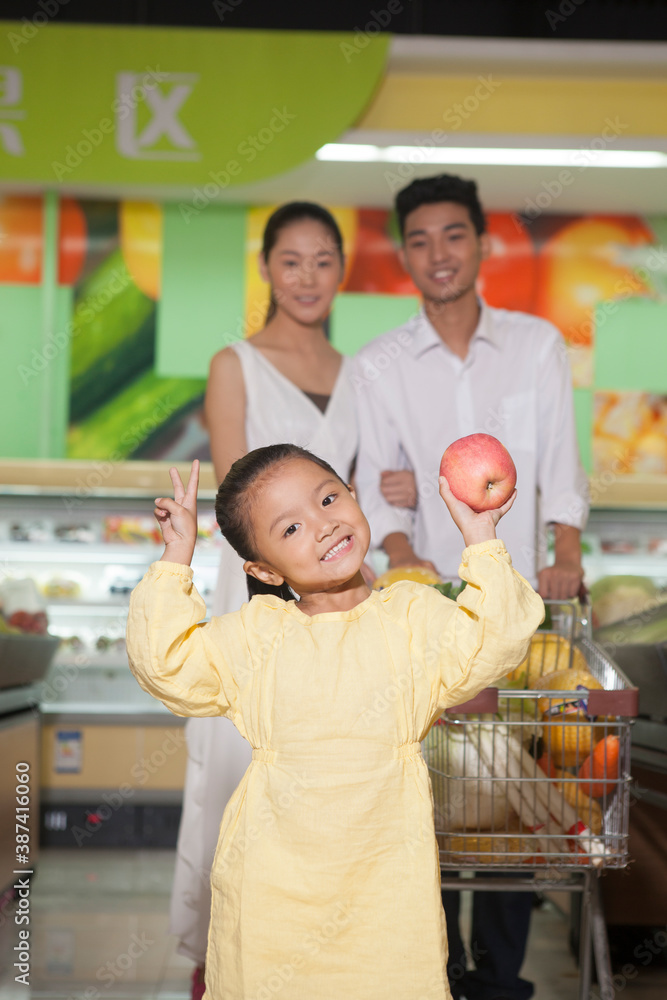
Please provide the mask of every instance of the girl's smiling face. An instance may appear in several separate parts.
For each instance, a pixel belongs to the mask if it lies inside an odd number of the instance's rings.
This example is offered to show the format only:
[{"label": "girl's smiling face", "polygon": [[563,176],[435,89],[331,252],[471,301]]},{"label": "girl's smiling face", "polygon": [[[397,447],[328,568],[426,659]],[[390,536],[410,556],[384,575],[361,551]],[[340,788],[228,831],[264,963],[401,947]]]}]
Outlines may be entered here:
[{"label": "girl's smiling face", "polygon": [[340,480],[315,463],[306,459],[294,458],[278,466],[257,484],[258,488],[251,500],[249,514],[251,519],[257,560],[244,563],[245,571],[265,583],[279,586],[284,580],[299,596],[345,590],[358,574],[370,543],[370,529],[352,491]]}]

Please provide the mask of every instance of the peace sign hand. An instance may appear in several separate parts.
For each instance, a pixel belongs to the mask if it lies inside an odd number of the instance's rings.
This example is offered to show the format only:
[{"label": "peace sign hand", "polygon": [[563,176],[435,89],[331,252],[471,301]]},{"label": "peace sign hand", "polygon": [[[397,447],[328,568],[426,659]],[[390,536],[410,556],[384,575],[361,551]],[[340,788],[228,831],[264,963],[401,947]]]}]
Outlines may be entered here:
[{"label": "peace sign hand", "polygon": [[199,462],[194,460],[186,489],[176,468],[172,467],[169,471],[174,490],[174,498],[156,498],[154,514],[160,527],[165,544],[165,551],[162,560],[190,565],[193,556],[197,533],[197,493],[199,474]]}]

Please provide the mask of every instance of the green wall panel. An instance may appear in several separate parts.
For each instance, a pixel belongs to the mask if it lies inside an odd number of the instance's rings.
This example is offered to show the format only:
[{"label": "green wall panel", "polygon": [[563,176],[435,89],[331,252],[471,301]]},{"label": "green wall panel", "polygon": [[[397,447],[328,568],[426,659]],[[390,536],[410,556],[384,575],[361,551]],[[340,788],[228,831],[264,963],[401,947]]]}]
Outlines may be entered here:
[{"label": "green wall panel", "polygon": [[[596,309],[596,325],[594,351],[594,387],[601,389],[624,391],[640,391],[663,394],[667,393],[667,303],[657,302],[647,299],[636,298],[612,303],[603,303]],[[612,305],[618,306],[614,311],[610,312]]]},{"label": "green wall panel", "polygon": [[593,417],[593,390],[575,388],[573,393],[577,436],[581,459],[586,472],[590,474],[593,468],[592,447]]},{"label": "green wall panel", "polygon": [[53,319],[50,331],[44,336],[45,317],[44,290],[40,285],[0,285],[0,343],[2,347],[2,364],[0,368],[0,458],[57,458],[64,457],[68,415],[69,389],[69,324],[72,306],[72,291],[66,287],[55,288],[52,301]]},{"label": "green wall panel", "polygon": [[211,356],[218,350],[242,337],[245,306],[245,266],[246,210],[243,206],[208,207],[192,215],[182,213],[178,205],[170,204],[164,208],[164,234],[162,292],[157,311],[156,371],[159,376],[207,377]]},{"label": "green wall panel", "polygon": [[420,307],[420,300],[413,296],[399,296],[356,293],[342,293],[336,298],[332,312],[330,336],[333,346],[342,353],[352,355],[374,338],[405,322],[417,313]]},{"label": "green wall panel", "polygon": [[[68,336],[67,346],[61,348],[58,357],[52,364],[50,386],[50,398],[46,418],[48,422],[46,433],[48,456],[62,458],[66,456],[66,445],[69,417],[70,385],[70,345]],[[62,334],[70,331],[73,308],[74,288],[65,286],[54,289],[54,328]],[[58,340],[63,344],[63,335]]]}]

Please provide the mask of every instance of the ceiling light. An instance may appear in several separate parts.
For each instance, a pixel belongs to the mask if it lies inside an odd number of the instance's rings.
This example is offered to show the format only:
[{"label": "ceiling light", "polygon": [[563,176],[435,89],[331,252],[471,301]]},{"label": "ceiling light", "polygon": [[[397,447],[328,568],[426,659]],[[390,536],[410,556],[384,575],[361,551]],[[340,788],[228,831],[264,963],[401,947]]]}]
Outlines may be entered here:
[{"label": "ceiling light", "polygon": [[379,154],[385,151],[382,148],[374,145],[354,144],[326,144],[316,152],[316,158],[323,160],[331,160],[357,162],[375,162],[383,158]]},{"label": "ceiling light", "polygon": [[415,164],[525,166],[643,168],[667,168],[667,154],[657,151],[598,149],[584,146],[570,149],[499,148],[485,147],[381,146],[349,143],[324,144],[316,153],[316,159],[327,161],[404,163]]}]

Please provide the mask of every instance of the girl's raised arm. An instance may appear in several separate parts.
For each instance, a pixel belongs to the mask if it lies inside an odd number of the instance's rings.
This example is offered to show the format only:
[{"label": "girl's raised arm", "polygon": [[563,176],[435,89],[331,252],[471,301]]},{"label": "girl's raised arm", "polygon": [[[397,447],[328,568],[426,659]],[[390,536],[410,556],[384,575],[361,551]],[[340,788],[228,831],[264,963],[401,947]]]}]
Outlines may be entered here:
[{"label": "girl's raised arm", "polygon": [[440,494],[463,537],[464,549],[458,575],[468,584],[454,603],[428,587],[421,588],[421,599],[412,603],[408,610],[410,629],[430,689],[429,698],[428,726],[446,708],[464,703],[519,665],[525,656],[532,636],[544,617],[543,601],[526,580],[513,570],[510,557],[502,541],[496,537],[496,525],[510,509],[516,496],[516,489],[502,507],[478,513],[454,496],[445,477],[439,477]]},{"label": "girl's raised arm", "polygon": [[544,616],[543,601],[526,580],[513,570],[508,552],[501,540],[491,539],[465,547],[458,575],[468,584],[454,602],[429,587],[420,587],[420,598],[408,607],[409,627],[416,654],[424,665],[423,673],[429,690],[429,726],[446,708],[464,703],[517,667],[525,657],[532,637]]},{"label": "girl's raised arm", "polygon": [[197,492],[199,463],[194,461],[186,488],[175,468],[170,469],[175,498],[157,498],[155,511],[165,542],[165,552],[160,560],[152,564],[131,595],[127,627],[127,649],[130,666],[141,687],[178,715],[208,716],[232,715],[238,723],[239,688],[250,683],[253,677],[253,656],[258,644],[247,637],[254,626],[246,622],[241,611],[217,617],[206,623],[206,606],[193,584],[193,571],[190,566],[197,534]]}]

